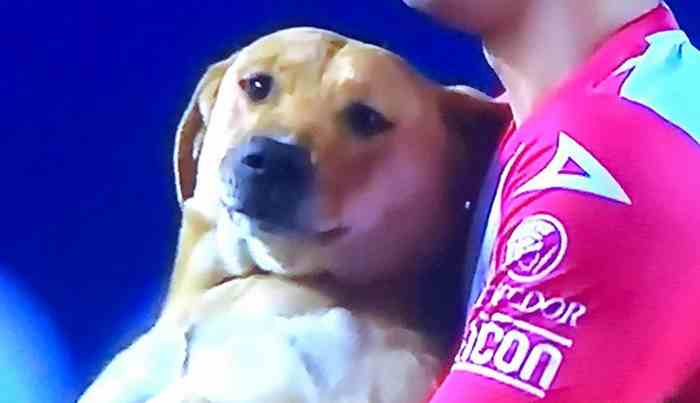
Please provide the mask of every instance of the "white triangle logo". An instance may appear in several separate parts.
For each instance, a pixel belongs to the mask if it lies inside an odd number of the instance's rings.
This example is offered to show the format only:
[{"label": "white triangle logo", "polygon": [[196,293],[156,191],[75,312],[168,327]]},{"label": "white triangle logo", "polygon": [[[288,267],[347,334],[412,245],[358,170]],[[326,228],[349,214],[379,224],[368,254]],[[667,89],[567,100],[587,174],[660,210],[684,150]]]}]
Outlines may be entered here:
[{"label": "white triangle logo", "polygon": [[[564,132],[560,132],[556,153],[548,165],[539,173],[522,186],[515,192],[514,196],[530,192],[551,189],[566,189],[595,195],[630,205],[632,204],[631,200],[618,182],[600,162],[589,152]],[[580,172],[572,172],[565,168],[571,165],[580,168]]]}]

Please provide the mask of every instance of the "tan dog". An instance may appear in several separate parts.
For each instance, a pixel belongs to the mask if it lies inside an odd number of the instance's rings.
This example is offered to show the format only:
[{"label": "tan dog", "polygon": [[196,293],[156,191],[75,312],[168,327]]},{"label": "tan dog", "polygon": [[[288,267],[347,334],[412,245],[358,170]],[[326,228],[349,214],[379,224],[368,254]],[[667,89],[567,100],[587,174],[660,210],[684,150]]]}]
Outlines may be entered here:
[{"label": "tan dog", "polygon": [[458,267],[436,267],[433,258],[463,248],[464,202],[474,196],[487,145],[508,120],[508,110],[473,90],[449,90],[421,78],[396,56],[382,49],[315,28],[294,28],[266,36],[226,60],[211,66],[200,82],[179,127],[175,160],[183,218],[177,261],[162,318],[154,329],[117,358],[83,397],[82,402],[138,401],[165,402],[423,402],[447,352],[443,340],[425,320],[426,315],[441,319],[440,305],[422,298],[446,278],[455,278]]}]

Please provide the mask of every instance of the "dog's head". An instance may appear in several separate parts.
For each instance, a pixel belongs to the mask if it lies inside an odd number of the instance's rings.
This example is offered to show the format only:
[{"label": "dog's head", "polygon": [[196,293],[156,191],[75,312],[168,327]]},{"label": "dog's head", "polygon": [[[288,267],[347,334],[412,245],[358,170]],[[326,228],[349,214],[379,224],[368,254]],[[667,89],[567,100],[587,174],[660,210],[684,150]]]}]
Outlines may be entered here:
[{"label": "dog's head", "polygon": [[175,155],[179,201],[191,204],[216,226],[218,250],[227,265],[240,265],[245,255],[262,270],[294,276],[326,272],[348,282],[361,283],[407,270],[449,236],[466,200],[473,196],[478,167],[482,167],[486,150],[479,147],[494,140],[508,118],[508,109],[471,90],[450,90],[423,79],[397,56],[385,50],[316,28],[292,28],[264,37],[224,61],[212,65],[202,79],[179,126]]}]

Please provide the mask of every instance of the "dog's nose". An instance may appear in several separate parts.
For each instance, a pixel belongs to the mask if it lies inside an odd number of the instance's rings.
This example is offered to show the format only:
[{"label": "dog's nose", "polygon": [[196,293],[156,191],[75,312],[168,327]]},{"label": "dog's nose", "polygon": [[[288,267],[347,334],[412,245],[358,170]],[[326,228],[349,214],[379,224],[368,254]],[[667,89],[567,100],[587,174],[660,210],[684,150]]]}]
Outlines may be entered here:
[{"label": "dog's nose", "polygon": [[293,226],[301,203],[309,190],[313,174],[310,152],[306,148],[296,145],[284,143],[266,136],[255,136],[247,143],[228,153],[222,162],[221,169],[222,177],[229,188],[228,190],[234,205],[228,207],[255,219],[265,221],[269,224],[282,227]]},{"label": "dog's nose", "polygon": [[311,168],[310,154],[308,150],[300,146],[281,142],[269,137],[255,136],[239,150],[240,159],[236,167],[237,172],[235,173],[237,177],[251,177],[269,180],[300,180],[305,178]]}]

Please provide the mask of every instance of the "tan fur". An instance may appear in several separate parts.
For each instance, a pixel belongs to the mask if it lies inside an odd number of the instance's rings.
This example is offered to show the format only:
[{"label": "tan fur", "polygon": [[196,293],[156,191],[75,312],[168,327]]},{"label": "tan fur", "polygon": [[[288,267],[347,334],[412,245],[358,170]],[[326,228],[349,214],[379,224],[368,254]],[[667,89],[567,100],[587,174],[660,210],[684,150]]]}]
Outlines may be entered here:
[{"label": "tan fur", "polygon": [[[165,311],[193,326],[228,312],[291,317],[341,306],[374,322],[378,328],[397,326],[421,331],[416,308],[418,286],[415,274],[422,259],[450,237],[449,225],[457,220],[460,201],[447,189],[452,176],[467,174],[463,161],[470,151],[461,136],[493,136],[505,120],[506,112],[479,92],[468,87],[441,88],[416,75],[397,55],[326,31],[311,29],[295,29],[279,32],[262,39],[209,69],[200,83],[179,129],[175,159],[180,199],[185,201],[177,260]],[[217,244],[216,233],[223,226],[221,215],[216,213],[218,166],[225,153],[258,133],[292,133],[295,142],[310,149],[319,173],[320,193],[314,201],[314,225],[322,231],[352,222],[353,228],[369,224],[342,247],[329,247],[312,240],[279,239],[274,235],[257,234],[276,259],[291,270],[283,276],[250,276],[256,265],[243,246]],[[372,141],[357,141],[339,127],[336,115],[346,102],[363,99],[397,124],[393,132]],[[271,101],[252,106],[237,89],[237,81],[257,71],[269,72],[279,82]],[[363,271],[371,270],[355,281],[356,265],[343,265],[356,259]],[[426,333],[426,350],[436,354]],[[220,254],[233,251],[233,260]],[[394,203],[387,197],[410,201]],[[363,249],[374,256],[363,259]],[[460,128],[474,133],[458,133]]]},{"label": "tan fur", "polygon": [[[211,254],[213,260],[209,262],[197,262],[192,260],[195,248],[202,249],[216,249],[212,239],[215,227],[200,213],[193,208],[183,207],[183,215],[177,248],[178,252],[171,278],[170,290],[165,305],[167,307],[166,311],[174,310],[177,305],[179,310],[185,310],[188,303],[206,290],[212,287],[219,281],[223,271],[216,267],[216,254]],[[204,268],[199,269],[195,266],[205,264]]]},{"label": "tan fur", "polygon": [[[422,78],[398,57],[386,50],[314,28],[297,28],[270,34],[210,68],[200,81],[179,126],[174,157],[178,196],[183,208],[178,254],[160,324],[171,322],[191,335],[189,366],[182,378],[150,402],[198,402],[223,403],[241,398],[235,394],[252,381],[237,366],[225,381],[217,383],[211,378],[242,360],[249,347],[234,350],[237,338],[256,338],[248,332],[258,319],[278,323],[298,323],[313,330],[330,320],[351,324],[368,338],[353,357],[335,366],[347,366],[344,390],[316,390],[325,398],[342,398],[349,402],[419,402],[436,375],[447,347],[423,322],[421,311],[440,308],[420,303],[423,290],[460,268],[430,265],[434,257],[461,248],[465,221],[464,202],[476,196],[477,168],[483,164],[481,144],[491,143],[508,119],[508,109],[469,87],[447,89]],[[280,136],[310,150],[316,173],[316,187],[307,204],[310,234],[293,236],[265,233],[242,217],[232,218],[220,205],[222,190],[219,167],[224,156],[256,135]],[[338,115],[348,103],[359,100],[375,108],[395,124],[390,131],[369,139],[355,138]],[[292,375],[282,372],[243,401],[268,402],[306,402],[305,369],[299,366]],[[250,103],[238,85],[240,80],[261,70],[275,77],[276,87],[266,102]],[[205,359],[212,338],[220,337],[220,353]],[[273,332],[259,337],[272,337],[269,348],[281,348]],[[239,353],[226,361],[226,353]],[[439,320],[440,312],[428,311]]]}]

